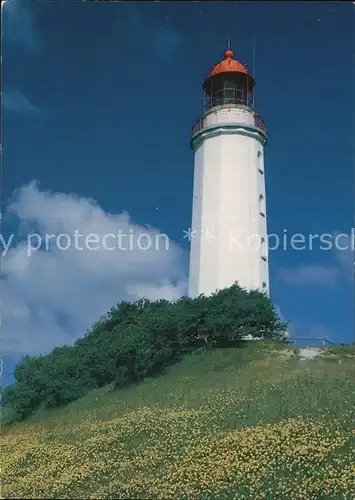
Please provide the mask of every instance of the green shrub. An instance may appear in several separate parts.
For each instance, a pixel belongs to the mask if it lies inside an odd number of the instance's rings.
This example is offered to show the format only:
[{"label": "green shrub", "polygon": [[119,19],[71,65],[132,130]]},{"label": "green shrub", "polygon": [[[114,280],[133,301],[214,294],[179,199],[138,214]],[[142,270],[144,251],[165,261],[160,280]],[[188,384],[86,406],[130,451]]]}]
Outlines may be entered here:
[{"label": "green shrub", "polygon": [[15,370],[15,384],[3,392],[3,404],[24,419],[40,408],[53,408],[62,406],[83,396],[88,390],[113,383],[114,387],[121,387],[127,384],[137,382],[143,378],[161,373],[164,368],[180,359],[186,351],[204,346],[213,347],[237,346],[245,336],[281,339],[286,326],[280,322],[273,305],[267,296],[257,291],[246,292],[236,284],[207,297],[202,295],[195,299],[184,297],[172,303],[165,300],[151,302],[145,298],[134,303],[122,302],[110,310],[108,314],[97,322],[84,338],[77,340],[72,347],[57,347],[47,356],[32,357],[26,356]]}]

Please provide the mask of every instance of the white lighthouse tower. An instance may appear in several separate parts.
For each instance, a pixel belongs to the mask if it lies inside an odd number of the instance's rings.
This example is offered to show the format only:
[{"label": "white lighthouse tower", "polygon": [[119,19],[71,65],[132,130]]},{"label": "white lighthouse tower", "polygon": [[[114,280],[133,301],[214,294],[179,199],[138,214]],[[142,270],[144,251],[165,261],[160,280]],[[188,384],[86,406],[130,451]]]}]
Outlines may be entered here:
[{"label": "white lighthouse tower", "polygon": [[208,295],[216,291],[230,286],[237,281],[240,286],[249,290],[256,289],[269,294],[268,252],[265,193],[264,150],[267,138],[265,125],[255,112],[253,93],[255,80],[244,64],[234,58],[230,47],[224,52],[224,60],[215,65],[203,83],[204,99],[204,111],[200,119],[193,127],[191,145],[194,155],[194,178],[189,281],[189,297],[195,297],[201,294]]}]

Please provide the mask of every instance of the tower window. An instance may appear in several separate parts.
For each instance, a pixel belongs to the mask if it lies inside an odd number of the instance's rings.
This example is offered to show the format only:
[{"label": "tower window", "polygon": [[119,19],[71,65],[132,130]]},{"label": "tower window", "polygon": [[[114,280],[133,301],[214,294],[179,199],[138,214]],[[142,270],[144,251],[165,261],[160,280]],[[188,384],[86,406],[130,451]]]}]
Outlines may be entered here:
[{"label": "tower window", "polygon": [[267,285],[265,281],[262,282],[262,287],[265,288],[267,287]]},{"label": "tower window", "polygon": [[259,211],[262,216],[265,216],[265,199],[263,195],[261,193],[259,196]]},{"label": "tower window", "polygon": [[261,257],[265,262],[267,259],[267,252],[266,248],[265,239],[264,237],[261,237],[261,244],[260,249],[261,253]]},{"label": "tower window", "polygon": [[[263,169],[263,165],[261,160],[258,164],[258,169],[261,174],[265,173],[264,172]],[[260,159],[262,155],[262,152],[259,150],[257,153],[257,158]]]}]

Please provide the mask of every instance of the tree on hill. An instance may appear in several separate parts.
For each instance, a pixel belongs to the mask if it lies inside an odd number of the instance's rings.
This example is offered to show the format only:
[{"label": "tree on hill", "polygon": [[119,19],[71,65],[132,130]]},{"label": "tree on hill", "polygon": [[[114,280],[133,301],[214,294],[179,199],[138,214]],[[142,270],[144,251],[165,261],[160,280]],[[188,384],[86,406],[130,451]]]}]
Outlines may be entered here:
[{"label": "tree on hill", "polygon": [[145,377],[159,374],[167,366],[179,360],[188,351],[202,346],[217,347],[239,346],[245,337],[283,340],[287,325],[281,322],[271,301],[266,295],[258,291],[246,291],[235,284],[229,288],[221,290],[207,297],[203,295],[195,299],[184,297],[174,302],[163,300],[152,302],[146,299],[140,299],[134,303],[122,302],[110,310],[106,316],[100,319],[84,337],[77,340],[72,347],[57,347],[48,355],[36,357],[26,356],[15,370],[15,384],[6,388],[3,393],[3,405],[12,410],[13,418],[24,419],[39,409],[63,406],[81,397],[90,390],[111,383],[118,387],[137,382]]}]

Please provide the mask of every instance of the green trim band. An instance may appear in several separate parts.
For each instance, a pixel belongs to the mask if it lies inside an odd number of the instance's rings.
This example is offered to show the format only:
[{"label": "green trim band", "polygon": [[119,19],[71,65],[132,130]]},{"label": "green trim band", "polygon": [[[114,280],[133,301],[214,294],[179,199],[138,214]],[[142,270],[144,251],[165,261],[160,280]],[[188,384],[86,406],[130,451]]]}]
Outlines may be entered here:
[{"label": "green trim band", "polygon": [[202,129],[196,133],[192,136],[190,144],[193,151],[195,151],[202,143],[206,138],[212,137],[223,134],[234,134],[247,136],[253,138],[257,140],[265,147],[267,141],[267,137],[264,131],[255,126],[245,124],[235,123],[234,124],[228,123],[224,124],[218,124],[209,126]]}]

